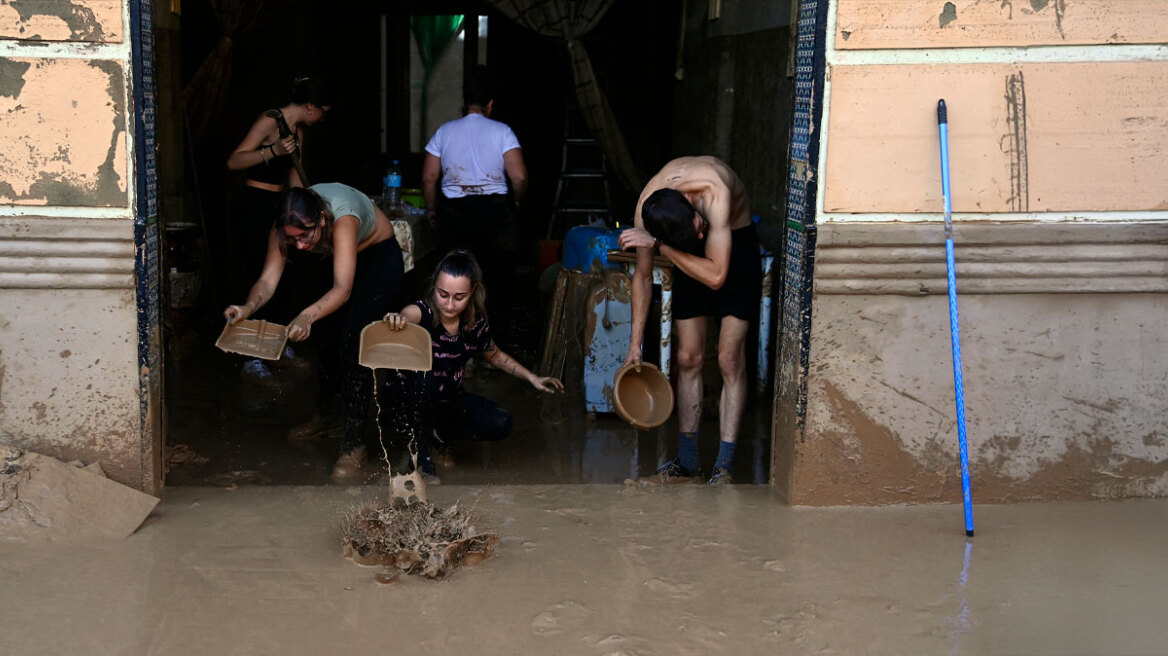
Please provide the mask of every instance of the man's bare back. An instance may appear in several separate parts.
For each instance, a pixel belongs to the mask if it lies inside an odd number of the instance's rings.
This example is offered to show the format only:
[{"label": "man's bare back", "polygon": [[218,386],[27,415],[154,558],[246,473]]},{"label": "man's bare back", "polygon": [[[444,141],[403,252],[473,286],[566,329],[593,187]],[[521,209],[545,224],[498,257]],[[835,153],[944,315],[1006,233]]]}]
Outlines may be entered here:
[{"label": "man's bare back", "polygon": [[719,411],[719,452],[709,484],[730,483],[733,456],[746,395],[745,341],[757,312],[761,290],[758,237],[753,227],[744,185],[730,167],[713,156],[678,158],[666,164],[647,184],[639,200],[634,217],[636,227],[622,231],[618,242],[623,249],[637,248],[637,266],[631,282],[632,328],[625,362],[639,362],[652,293],[650,276],[656,251],[668,258],[673,266],[673,303],[679,371],[676,381],[679,432],[678,457],[657,470],[656,475],[663,480],[691,480],[700,475],[697,440],[704,391],[703,366],[709,317],[719,318],[718,361],[723,380]]},{"label": "man's bare back", "polygon": [[[647,196],[658,189],[670,188],[681,191],[713,228],[728,224],[730,231],[750,224],[749,205],[744,185],[735,173],[722,161],[712,156],[678,157],[666,164],[646,185],[642,196],[637,203],[639,209]],[[728,211],[721,211],[724,206],[726,195],[729,201]]]}]

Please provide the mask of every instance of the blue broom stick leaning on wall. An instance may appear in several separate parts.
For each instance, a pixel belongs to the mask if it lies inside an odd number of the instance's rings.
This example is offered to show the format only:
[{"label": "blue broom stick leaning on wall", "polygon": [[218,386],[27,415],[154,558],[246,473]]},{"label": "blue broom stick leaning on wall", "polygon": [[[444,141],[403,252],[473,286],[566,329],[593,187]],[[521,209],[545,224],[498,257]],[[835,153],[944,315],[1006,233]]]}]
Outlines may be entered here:
[{"label": "blue broom stick leaning on wall", "polygon": [[948,150],[947,110],[945,100],[938,100],[937,113],[939,125],[946,247],[949,311],[952,347],[958,433],[960,453],[964,514],[965,518],[965,532],[968,537],[974,537],[974,528],[968,466],[968,456],[963,388],[962,369],[955,271],[953,232],[952,228],[949,161]]}]

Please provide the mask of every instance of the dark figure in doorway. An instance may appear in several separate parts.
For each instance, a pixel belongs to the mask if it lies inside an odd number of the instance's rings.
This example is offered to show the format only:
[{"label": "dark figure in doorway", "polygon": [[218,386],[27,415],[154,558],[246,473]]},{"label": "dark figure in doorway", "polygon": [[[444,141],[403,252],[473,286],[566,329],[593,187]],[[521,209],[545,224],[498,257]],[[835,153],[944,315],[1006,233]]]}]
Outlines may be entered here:
[{"label": "dark figure in doorway", "polygon": [[340,388],[344,422],[340,454],[332,472],[333,480],[344,481],[357,475],[368,458],[362,430],[372,394],[372,376],[357,363],[361,329],[382,317],[394,305],[403,274],[403,256],[389,219],[365,194],[341,183],[324,183],[307,188],[291,187],[279,199],[275,227],[271,229],[266,261],[262,273],[250,291],[245,304],[228,306],[224,314],[232,322],[247,318],[271,299],[285,270],[285,259],[289,248],[332,257],[332,280],[330,289],[296,316],[288,327],[288,338],[295,343],[307,339],[319,325],[320,341],[321,414],[290,432],[290,436],[316,436],[336,428],[340,414],[329,391]]},{"label": "dark figure in doorway", "polygon": [[527,187],[527,172],[519,142],[509,126],[489,118],[494,106],[494,91],[485,67],[478,67],[470,77],[464,90],[465,117],[441,125],[427,144],[422,176],[425,202],[431,213],[430,219],[448,247],[467,249],[473,253],[482,265],[486,283],[492,291],[492,321],[500,338],[504,337],[509,329],[512,304],[511,289],[518,243],[517,208],[523,200]]},{"label": "dark figure in doorway", "polygon": [[697,441],[702,401],[702,367],[709,315],[720,318],[718,361],[723,380],[720,408],[720,449],[709,484],[731,483],[730,471],[747,393],[745,362],[745,340],[751,322],[756,320],[761,292],[761,267],[758,238],[750,214],[745,188],[736,174],[720,159],[706,156],[674,159],[650,180],[641,194],[634,218],[636,227],[623,231],[618,239],[622,249],[636,248],[637,264],[631,288],[633,326],[626,362],[639,362],[651,295],[652,256],[658,251],[674,263],[673,316],[677,332],[679,375],[677,387],[680,437],[678,457],[657,470],[662,481],[688,481],[700,476]]},{"label": "dark figure in doorway", "polygon": [[[317,78],[299,77],[293,81],[290,101],[278,109],[266,111],[257,118],[243,139],[227,159],[227,170],[242,172],[243,186],[239,189],[231,210],[231,232],[238,256],[236,277],[242,281],[252,281],[259,277],[266,260],[269,238],[280,192],[290,187],[304,187],[290,157],[295,152],[303,159],[304,153],[301,147],[305,129],[323,121],[333,102],[326,89]],[[270,298],[267,311],[274,321],[288,321],[283,315],[293,313],[291,293],[285,290],[273,303]],[[276,115],[283,117],[292,134],[281,137]],[[241,287],[232,293],[243,294],[247,288]]]},{"label": "dark figure in doorway", "polygon": [[[417,465],[429,482],[434,482],[435,466],[431,455],[432,439],[444,443],[454,440],[490,441],[502,439],[510,433],[512,421],[509,413],[485,397],[467,392],[462,388],[463,369],[472,355],[479,354],[496,368],[527,381],[536,389],[543,392],[563,392],[563,384],[557,378],[537,376],[500,349],[494,342],[486,312],[486,293],[481,270],[473,255],[465,251],[453,251],[445,256],[437,266],[425,298],[403,308],[401,312],[385,315],[384,320],[393,330],[403,329],[407,322],[422,326],[430,332],[432,343],[432,371],[424,374],[403,374],[388,377],[387,386],[391,387],[406,382],[401,379],[410,375],[423,375],[426,381],[420,425],[413,428],[417,439]],[[381,398],[399,399],[403,396],[387,389]]]}]

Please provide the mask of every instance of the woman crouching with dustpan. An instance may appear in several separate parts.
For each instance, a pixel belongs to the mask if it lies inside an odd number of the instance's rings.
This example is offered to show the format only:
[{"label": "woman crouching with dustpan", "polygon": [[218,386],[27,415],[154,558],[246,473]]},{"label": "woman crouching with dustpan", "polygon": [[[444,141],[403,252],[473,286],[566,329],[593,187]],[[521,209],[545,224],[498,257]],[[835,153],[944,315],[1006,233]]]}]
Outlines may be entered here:
[{"label": "woman crouching with dustpan", "polygon": [[[512,421],[510,413],[485,397],[465,391],[462,387],[463,370],[471,356],[477,354],[496,368],[528,382],[540,392],[564,392],[563,384],[557,378],[537,376],[499,348],[493,341],[486,311],[486,293],[479,264],[468,251],[456,250],[447,254],[438,264],[425,297],[395,313],[388,314],[383,318],[391,329],[401,330],[410,322],[425,328],[431,334],[432,370],[427,374],[401,374],[388,380],[386,386],[395,386],[395,379],[413,375],[424,376],[425,382],[416,434],[417,465],[428,484],[437,484],[431,450],[453,440],[495,441],[506,437],[511,431]],[[402,397],[388,390],[380,397],[390,399]]]}]

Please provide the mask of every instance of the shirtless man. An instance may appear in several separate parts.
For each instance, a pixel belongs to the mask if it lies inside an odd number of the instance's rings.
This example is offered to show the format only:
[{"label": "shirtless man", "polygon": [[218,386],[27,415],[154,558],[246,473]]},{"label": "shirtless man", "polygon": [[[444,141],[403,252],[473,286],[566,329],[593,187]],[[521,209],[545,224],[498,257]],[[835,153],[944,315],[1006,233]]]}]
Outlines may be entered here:
[{"label": "shirtless man", "polygon": [[640,362],[641,348],[652,292],[651,274],[653,254],[658,251],[673,263],[673,316],[677,334],[679,377],[677,385],[680,436],[678,457],[656,471],[664,482],[691,481],[702,476],[698,456],[697,439],[702,407],[702,367],[709,315],[721,319],[717,359],[724,383],[720,401],[720,449],[709,484],[731,483],[730,471],[747,392],[745,364],[745,339],[751,322],[757,318],[761,288],[759,244],[742,181],[722,160],[706,156],[674,159],[650,180],[640,197],[635,215],[635,227],[622,232],[618,240],[622,249],[636,248],[637,263],[632,285],[632,335],[625,362]]}]

